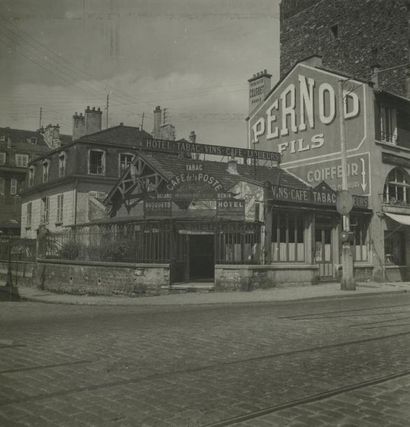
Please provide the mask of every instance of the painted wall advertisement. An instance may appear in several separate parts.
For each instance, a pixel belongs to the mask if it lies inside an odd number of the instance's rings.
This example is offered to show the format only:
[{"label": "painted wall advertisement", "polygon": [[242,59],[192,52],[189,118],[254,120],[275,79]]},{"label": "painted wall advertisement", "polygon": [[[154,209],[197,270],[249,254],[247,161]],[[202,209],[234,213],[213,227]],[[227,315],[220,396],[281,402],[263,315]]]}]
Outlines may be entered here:
[{"label": "painted wall advertisement", "polygon": [[[258,149],[278,151],[282,157],[281,166],[314,186],[324,181],[335,190],[341,189],[341,176],[340,114],[343,113],[343,119],[347,152],[348,184],[354,194],[368,194],[370,190],[369,173],[369,156],[365,144],[367,138],[366,117],[366,84],[316,68],[299,63],[272,92],[264,102],[254,111],[249,120],[249,138],[251,146]],[[343,104],[343,111],[339,112],[339,82],[342,82]]]}]

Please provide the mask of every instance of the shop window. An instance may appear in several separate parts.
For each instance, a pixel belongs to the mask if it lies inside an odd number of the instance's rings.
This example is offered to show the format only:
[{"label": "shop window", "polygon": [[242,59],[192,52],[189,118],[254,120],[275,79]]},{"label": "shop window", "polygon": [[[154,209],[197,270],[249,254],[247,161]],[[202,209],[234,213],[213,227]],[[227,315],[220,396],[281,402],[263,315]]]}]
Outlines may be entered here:
[{"label": "shop window", "polygon": [[410,201],[410,182],[409,175],[403,170],[399,168],[394,168],[389,174],[386,180],[384,188],[383,197],[384,203],[391,204],[407,205]]},{"label": "shop window", "polygon": [[4,152],[0,152],[0,165],[5,165],[6,161],[6,153]]},{"label": "shop window", "polygon": [[101,150],[89,150],[89,165],[88,163],[89,169],[89,174],[96,175],[105,175],[105,152]]},{"label": "shop window", "polygon": [[59,156],[59,177],[64,177],[66,173],[66,153],[61,153]]},{"label": "shop window", "polygon": [[353,253],[354,261],[358,262],[363,261],[369,261],[368,234],[369,220],[365,218],[352,216],[350,220],[352,230],[354,234],[353,249]]},{"label": "shop window", "polygon": [[298,214],[287,212],[273,212],[272,225],[272,260],[276,262],[301,262],[305,261],[305,257],[304,232],[305,228],[304,223],[304,218],[302,214]]},{"label": "shop window", "polygon": [[384,236],[385,262],[386,265],[405,265],[405,233],[398,231],[385,231]]},{"label": "shop window", "polygon": [[380,129],[380,137],[381,141],[396,144],[397,142],[397,127],[396,110],[389,106],[380,103],[379,107]]},{"label": "shop window", "polygon": [[131,164],[134,158],[134,155],[129,153],[120,153],[119,156],[119,175],[120,177]]},{"label": "shop window", "polygon": [[16,195],[17,193],[18,182],[16,178],[11,178],[10,181],[10,195]]},{"label": "shop window", "polygon": [[35,171],[34,166],[32,166],[29,168],[28,177],[28,184],[29,186],[33,186],[34,185],[34,181]]},{"label": "shop window", "polygon": [[49,178],[49,163],[50,162],[46,161],[44,162],[43,163],[43,170],[42,181],[43,183],[47,183]]},{"label": "shop window", "polygon": [[29,228],[31,227],[32,221],[32,202],[28,202],[27,204],[26,211],[26,227]]},{"label": "shop window", "polygon": [[29,161],[29,157],[28,154],[15,154],[15,163],[17,167],[27,167]]}]

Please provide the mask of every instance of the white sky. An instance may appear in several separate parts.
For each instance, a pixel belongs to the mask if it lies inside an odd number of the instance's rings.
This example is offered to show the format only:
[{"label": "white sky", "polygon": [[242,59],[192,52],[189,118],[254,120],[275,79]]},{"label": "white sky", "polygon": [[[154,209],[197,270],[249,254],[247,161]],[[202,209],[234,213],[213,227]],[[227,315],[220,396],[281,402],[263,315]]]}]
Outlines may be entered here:
[{"label": "white sky", "polygon": [[246,146],[246,127],[244,119],[248,108],[248,79],[252,74],[265,68],[273,74],[272,85],[276,82],[279,72],[279,0],[0,0],[0,125],[34,130],[38,128],[40,105],[43,109],[43,124],[60,123],[62,133],[71,133],[72,113],[84,111],[87,105],[105,108],[106,92],[110,92],[110,127],[121,122],[138,127],[145,112],[144,129],[152,131],[152,112],[156,105],[167,108],[170,122],[176,126],[177,138],[188,137],[190,131],[195,129],[199,142],[223,145]]}]

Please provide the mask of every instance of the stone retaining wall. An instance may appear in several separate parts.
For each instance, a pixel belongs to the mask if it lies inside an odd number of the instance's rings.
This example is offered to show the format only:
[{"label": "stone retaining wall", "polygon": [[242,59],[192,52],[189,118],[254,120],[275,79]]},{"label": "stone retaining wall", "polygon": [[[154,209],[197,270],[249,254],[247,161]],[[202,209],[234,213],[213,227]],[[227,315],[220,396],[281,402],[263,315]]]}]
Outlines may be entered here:
[{"label": "stone retaining wall", "polygon": [[55,260],[39,260],[34,281],[40,288],[61,293],[99,295],[154,295],[159,294],[162,286],[170,284],[170,270],[168,264],[142,264],[124,263],[67,261]]}]

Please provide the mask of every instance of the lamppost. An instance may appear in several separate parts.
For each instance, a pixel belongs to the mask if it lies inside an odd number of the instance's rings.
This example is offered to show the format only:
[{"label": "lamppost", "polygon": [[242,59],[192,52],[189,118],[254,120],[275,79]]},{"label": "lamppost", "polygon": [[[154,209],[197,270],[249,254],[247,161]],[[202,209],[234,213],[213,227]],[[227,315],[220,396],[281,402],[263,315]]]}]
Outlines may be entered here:
[{"label": "lamppost", "polygon": [[356,286],[354,278],[353,257],[351,247],[351,240],[350,221],[349,214],[353,206],[353,201],[352,196],[348,189],[347,176],[347,156],[345,136],[344,121],[345,100],[343,88],[343,83],[348,80],[339,80],[338,84],[340,139],[342,178],[342,191],[338,193],[337,204],[337,210],[342,216],[342,229],[343,229],[341,237],[342,243],[342,269],[341,290],[355,290]]}]

